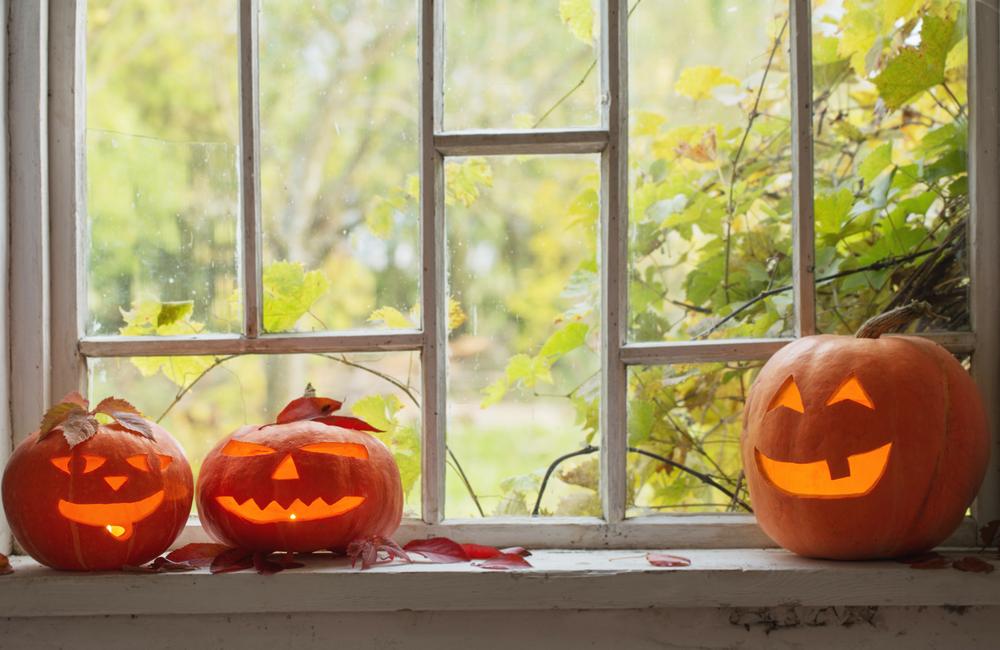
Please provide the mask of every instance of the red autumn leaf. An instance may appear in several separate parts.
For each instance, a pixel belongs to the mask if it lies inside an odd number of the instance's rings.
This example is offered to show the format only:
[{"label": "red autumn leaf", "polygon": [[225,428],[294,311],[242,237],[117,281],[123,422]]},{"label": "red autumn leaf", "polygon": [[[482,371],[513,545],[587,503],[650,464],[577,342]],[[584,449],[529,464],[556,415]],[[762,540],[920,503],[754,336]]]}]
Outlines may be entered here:
[{"label": "red autumn leaf", "polygon": [[500,550],[503,554],[511,554],[518,555],[522,557],[528,557],[532,555],[530,551],[523,547],[519,546],[509,547]]},{"label": "red autumn leaf", "polygon": [[358,418],[347,416],[328,416],[313,418],[313,421],[319,422],[331,426],[337,426],[342,428],[356,430],[372,432],[382,432],[382,430],[376,428],[364,421]]},{"label": "red autumn leaf", "polygon": [[501,555],[474,563],[478,567],[491,570],[505,570],[527,568],[533,567],[530,563],[520,555],[514,554],[501,554]]},{"label": "red autumn leaf", "polygon": [[951,564],[951,560],[944,556],[936,552],[928,552],[923,554],[909,558],[907,563],[914,569],[927,570],[934,570],[948,568]]},{"label": "red autumn leaf", "polygon": [[234,572],[250,568],[254,566],[254,562],[253,553],[240,548],[230,548],[216,556],[213,560],[210,566],[211,574]]},{"label": "red autumn leaf", "polygon": [[280,564],[270,559],[268,553],[264,552],[255,552],[252,557],[253,565],[258,574],[263,575],[272,575],[281,571],[285,568]]},{"label": "red autumn leaf", "polygon": [[1000,533],[1000,519],[996,520],[992,520],[979,529],[980,540],[983,547],[991,546],[995,540],[1000,545],[1000,538],[998,538],[998,533]]},{"label": "red autumn leaf", "polygon": [[497,557],[503,555],[502,551],[494,547],[490,546],[475,544],[461,544],[462,549],[470,559],[487,559]]},{"label": "red autumn leaf", "polygon": [[114,417],[114,412],[119,412],[130,413],[142,417],[142,413],[128,401],[123,399],[112,397],[108,397],[100,401],[97,406],[93,409],[93,413],[103,413]]},{"label": "red autumn leaf", "polygon": [[651,565],[661,567],[689,567],[691,563],[690,559],[680,556],[657,552],[651,552],[646,554],[646,559]]},{"label": "red autumn leaf", "polygon": [[76,404],[85,410],[89,410],[89,401],[76,391],[73,391],[64,396],[60,403],[71,403]]},{"label": "red autumn leaf", "polygon": [[966,556],[953,562],[952,567],[960,571],[979,573],[990,573],[994,571],[994,565],[977,557],[971,556]]},{"label": "red autumn leaf", "polygon": [[167,554],[165,558],[173,562],[186,563],[196,567],[206,567],[210,566],[215,558],[230,548],[222,544],[210,543],[190,543]]},{"label": "red autumn leaf", "polygon": [[0,575],[5,575],[13,573],[14,571],[9,559],[6,555],[0,553]]},{"label": "red autumn leaf", "polygon": [[451,563],[468,562],[470,558],[463,546],[445,537],[436,537],[427,539],[413,540],[402,548],[409,553],[420,555],[432,563]]},{"label": "red autumn leaf", "polygon": [[328,398],[312,397],[302,397],[293,400],[287,404],[277,417],[276,424],[282,424],[305,420],[313,420],[327,416],[339,410],[342,406],[342,402]]},{"label": "red autumn leaf", "polygon": [[362,571],[372,566],[389,563],[397,558],[407,562],[412,561],[408,554],[391,539],[380,536],[373,536],[366,538],[356,539],[349,544],[346,550],[347,556],[351,558],[353,567],[360,561]]}]

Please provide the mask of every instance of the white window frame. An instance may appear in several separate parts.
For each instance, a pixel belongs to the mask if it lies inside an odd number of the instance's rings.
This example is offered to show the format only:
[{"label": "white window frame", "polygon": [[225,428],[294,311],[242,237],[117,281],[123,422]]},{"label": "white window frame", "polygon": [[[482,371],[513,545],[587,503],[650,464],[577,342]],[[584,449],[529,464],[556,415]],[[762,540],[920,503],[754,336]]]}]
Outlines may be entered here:
[{"label": "white window frame", "polygon": [[[10,178],[9,316],[10,386],[0,381],[0,403],[5,404],[9,387],[11,441],[15,444],[33,429],[51,399],[72,390],[86,390],[86,358],[194,354],[420,351],[422,360],[422,518],[404,520],[399,539],[441,535],[493,544],[559,547],[758,547],[771,545],[749,515],[689,514],[626,518],[627,368],[634,365],[763,360],[793,339],[746,339],[641,343],[627,341],[628,120],[627,1],[600,0],[602,116],[599,128],[443,132],[443,0],[419,0],[421,299],[421,330],[264,334],[261,325],[261,296],[257,34],[258,0],[239,0],[241,286],[244,290],[243,334],[154,337],[85,336],[86,277],[75,270],[84,256],[85,176],[85,0],[14,2],[7,7],[10,59],[8,86]],[[601,462],[603,517],[444,519],[446,356],[444,161],[452,156],[586,154],[601,156]],[[955,353],[973,354],[973,373],[984,396],[993,431],[991,464],[974,510],[951,542],[974,545],[976,522],[1000,518],[1000,399],[1000,264],[994,254],[1000,244],[1000,80],[998,0],[969,0],[970,40],[970,162],[971,332],[926,334]],[[813,220],[811,12],[809,0],[790,0],[793,148],[793,275],[796,337],[815,333],[815,287],[813,281]],[[195,517],[183,539],[198,539],[201,533]],[[4,230],[0,230],[0,258],[7,250]],[[0,461],[10,448],[0,445]]]}]

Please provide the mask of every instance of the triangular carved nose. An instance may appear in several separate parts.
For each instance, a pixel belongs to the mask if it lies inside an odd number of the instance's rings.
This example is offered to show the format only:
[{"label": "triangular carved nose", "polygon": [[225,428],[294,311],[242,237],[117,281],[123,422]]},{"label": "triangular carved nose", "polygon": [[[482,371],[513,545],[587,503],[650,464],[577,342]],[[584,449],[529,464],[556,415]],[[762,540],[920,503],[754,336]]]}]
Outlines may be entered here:
[{"label": "triangular carved nose", "polygon": [[123,485],[128,481],[128,477],[124,476],[105,476],[104,479],[113,490],[117,491]]},{"label": "triangular carved nose", "polygon": [[288,454],[280,463],[272,474],[272,479],[277,480],[281,480],[298,479],[299,477],[296,466],[292,458],[291,454]]}]

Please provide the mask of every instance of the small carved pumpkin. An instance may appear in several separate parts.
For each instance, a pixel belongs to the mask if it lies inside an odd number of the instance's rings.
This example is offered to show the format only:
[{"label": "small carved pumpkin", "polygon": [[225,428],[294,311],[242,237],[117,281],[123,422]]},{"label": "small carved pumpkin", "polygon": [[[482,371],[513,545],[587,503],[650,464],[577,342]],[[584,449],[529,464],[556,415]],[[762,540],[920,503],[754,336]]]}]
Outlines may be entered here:
[{"label": "small carved pumpkin", "polygon": [[378,431],[357,418],[332,415],[342,404],[331,399],[308,396],[292,401],[272,424],[244,426],[222,440],[204,459],[198,481],[198,508],[203,526],[218,541],[250,551],[283,551],[306,552],[324,549],[343,551],[354,539],[375,535],[390,536],[401,522],[403,497],[399,470],[391,453],[381,441],[364,431]]},{"label": "small carved pumpkin", "polygon": [[[53,568],[73,570],[105,570],[146,563],[166,550],[184,527],[191,511],[193,480],[191,470],[178,443],[161,427],[144,419],[135,408],[123,400],[108,398],[91,411],[85,399],[73,393],[47,412],[40,428],[15,448],[3,476],[2,491],[4,508],[12,531],[20,546],[36,560]],[[102,414],[109,424],[100,424],[95,415]]]},{"label": "small carved pumpkin", "polygon": [[778,544],[801,555],[835,559],[871,559],[905,556],[932,548],[957,529],[983,478],[989,455],[988,429],[977,389],[969,375],[947,350],[928,340],[911,336],[877,337],[909,315],[896,310],[869,321],[855,337],[826,335],[804,337],[782,348],[763,366],[748,395],[741,443],[744,466],[755,514],[762,529]]}]

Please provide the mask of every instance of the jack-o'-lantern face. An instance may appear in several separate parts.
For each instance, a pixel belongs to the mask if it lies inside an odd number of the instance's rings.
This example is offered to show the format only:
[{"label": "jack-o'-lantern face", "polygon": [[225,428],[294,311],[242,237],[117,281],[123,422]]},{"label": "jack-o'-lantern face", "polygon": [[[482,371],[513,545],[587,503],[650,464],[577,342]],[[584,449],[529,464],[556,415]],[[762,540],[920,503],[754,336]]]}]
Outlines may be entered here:
[{"label": "jack-o'-lantern face", "polygon": [[193,495],[193,475],[179,445],[164,429],[147,420],[126,401],[109,397],[91,411],[88,402],[78,395],[71,395],[48,411],[38,431],[27,437],[14,451],[3,477],[3,503],[13,533],[24,550],[40,562],[54,568],[78,570],[105,570],[146,563],[167,549],[185,525],[190,514]]},{"label": "jack-o'-lantern face", "polygon": [[[855,453],[811,461],[775,460],[755,448],[755,459],[763,475],[778,489],[795,496],[819,498],[840,498],[861,496],[873,489],[884,473],[888,463],[893,442],[886,442],[871,449],[859,451]],[[769,413],[781,408],[804,416],[807,408],[830,408],[840,404],[844,408],[860,408],[876,411],[876,406],[856,375],[850,374],[841,384],[823,403],[805,405],[794,376],[789,376],[774,395],[767,409]],[[828,417],[836,418],[838,413],[830,413]]]},{"label": "jack-o'-lantern face", "polygon": [[[50,459],[51,464],[62,473],[85,480],[84,475],[91,475],[90,480],[101,481],[109,488],[108,498],[98,502],[80,502],[59,498],[57,506],[59,513],[67,519],[80,524],[102,528],[114,539],[124,543],[132,537],[135,524],[153,514],[163,503],[166,492],[158,480],[159,476],[145,480],[143,474],[153,474],[155,468],[158,475],[174,461],[173,455],[142,453],[112,460],[110,466],[107,457],[94,454],[78,453],[70,455],[61,455]],[[130,481],[134,483],[143,482],[150,485],[150,493],[135,500],[117,501],[113,498],[125,493],[121,491]]]},{"label": "jack-o'-lantern face", "polygon": [[391,453],[382,442],[365,431],[378,431],[356,418],[332,415],[342,404],[326,398],[306,397],[293,401],[272,424],[245,426],[221,441],[204,459],[198,481],[197,502],[203,526],[218,541],[247,550],[308,552],[323,549],[344,549],[352,540],[373,535],[390,536],[399,525],[402,512],[401,476]]},{"label": "jack-o'-lantern face", "polygon": [[975,386],[965,369],[944,349],[926,340],[903,336],[872,338],[824,335],[804,337],[781,348],[760,370],[747,396],[741,445],[744,470],[755,516],[766,533],[780,545],[807,556],[847,559],[891,557],[924,550],[943,540],[959,524],[983,477],[988,449],[985,421]]},{"label": "jack-o'-lantern face", "polygon": [[[241,502],[233,495],[219,495],[214,498],[226,510],[252,523],[307,522],[339,516],[360,506],[365,500],[366,496],[352,495],[319,495],[307,502],[297,496],[288,504],[283,506],[276,499],[260,505],[251,496]],[[299,467],[293,457],[301,453],[316,454],[355,459],[360,462],[367,462],[369,457],[367,448],[361,443],[334,441],[321,441],[303,445],[294,452],[284,450],[270,477],[272,481],[300,481]],[[231,439],[221,449],[222,456],[238,458],[273,456],[277,454],[277,450],[264,444]]]}]

